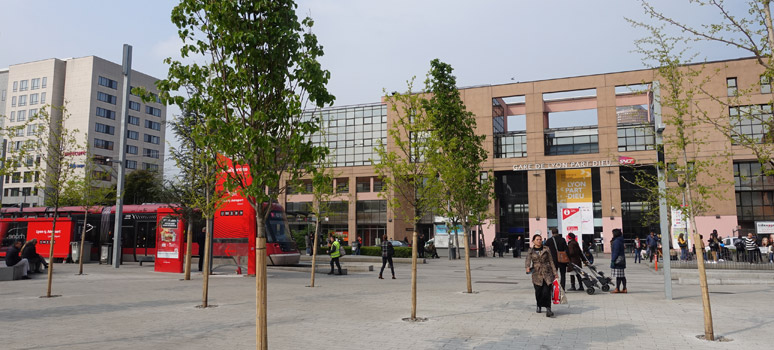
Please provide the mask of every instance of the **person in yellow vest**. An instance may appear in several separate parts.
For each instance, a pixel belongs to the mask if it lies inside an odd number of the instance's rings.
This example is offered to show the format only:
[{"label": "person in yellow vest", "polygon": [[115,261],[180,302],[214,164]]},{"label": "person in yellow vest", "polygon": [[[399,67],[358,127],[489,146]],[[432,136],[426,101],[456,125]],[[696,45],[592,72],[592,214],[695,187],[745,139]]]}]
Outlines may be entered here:
[{"label": "person in yellow vest", "polygon": [[328,252],[330,255],[331,259],[330,263],[331,269],[328,275],[334,275],[334,262],[338,269],[339,275],[343,275],[342,270],[339,260],[341,255],[341,251],[342,247],[340,242],[336,240],[333,235],[329,236]]}]

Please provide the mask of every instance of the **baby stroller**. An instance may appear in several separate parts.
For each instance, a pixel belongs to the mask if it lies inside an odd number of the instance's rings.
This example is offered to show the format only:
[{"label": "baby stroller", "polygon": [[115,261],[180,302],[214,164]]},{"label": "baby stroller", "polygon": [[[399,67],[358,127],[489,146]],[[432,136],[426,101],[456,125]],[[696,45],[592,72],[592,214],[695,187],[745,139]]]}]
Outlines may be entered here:
[{"label": "baby stroller", "polygon": [[[580,284],[585,287],[587,294],[592,295],[596,292],[595,287],[599,288],[600,284],[598,280],[594,277],[585,272],[581,267],[571,262],[569,264],[572,268],[578,279]],[[609,291],[609,287],[606,285],[602,285],[603,291],[606,286]]]},{"label": "baby stroller", "polygon": [[606,276],[602,271],[598,271],[597,268],[586,260],[586,265],[592,273],[596,279],[601,285],[601,289],[606,292],[610,291],[610,287],[612,284],[612,279]]}]

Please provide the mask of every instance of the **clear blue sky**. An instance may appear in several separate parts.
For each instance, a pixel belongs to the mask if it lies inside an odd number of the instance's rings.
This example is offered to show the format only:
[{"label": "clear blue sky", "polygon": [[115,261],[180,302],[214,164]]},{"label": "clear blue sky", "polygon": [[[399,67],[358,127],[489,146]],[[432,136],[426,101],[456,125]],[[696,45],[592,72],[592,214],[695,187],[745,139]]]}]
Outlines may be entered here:
[{"label": "clear blue sky", "polygon": [[[420,86],[433,58],[438,58],[453,65],[460,86],[537,80],[644,68],[640,57],[634,52],[634,40],[646,34],[630,26],[623,17],[646,19],[637,0],[591,0],[587,1],[533,0],[412,0],[369,1],[365,0],[300,0],[298,8],[299,15],[311,15],[315,21],[314,30],[325,49],[322,65],[333,74],[328,88],[336,97],[336,106],[379,101],[383,91],[404,91],[407,79],[417,75]],[[94,55],[120,63],[122,43],[133,44],[133,65],[136,70],[161,78],[166,76],[167,67],[161,62],[164,58],[177,55],[180,40],[168,16],[177,1],[163,0],[107,1],[101,0],[3,0],[0,6],[0,66],[55,57],[60,58]],[[711,23],[716,17],[709,11],[698,11],[685,0],[653,0],[654,4],[666,12],[693,23]],[[721,46],[704,45],[699,58],[713,60],[741,57],[744,53]],[[733,1],[735,6],[745,6],[744,1]],[[178,112],[169,108],[170,117]],[[168,140],[174,136],[168,131]]]}]

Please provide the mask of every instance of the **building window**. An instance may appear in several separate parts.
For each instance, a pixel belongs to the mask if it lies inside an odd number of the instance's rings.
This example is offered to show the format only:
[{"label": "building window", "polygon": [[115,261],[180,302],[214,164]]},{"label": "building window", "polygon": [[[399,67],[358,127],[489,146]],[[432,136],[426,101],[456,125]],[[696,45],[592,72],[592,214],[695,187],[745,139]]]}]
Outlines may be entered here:
[{"label": "building window", "polygon": [[21,181],[21,172],[14,172],[12,175],[12,183],[20,183]]},{"label": "building window", "polygon": [[13,92],[17,92],[18,90],[18,81],[14,81],[13,84],[12,92],[13,90]]},{"label": "building window", "polygon": [[26,112],[25,110],[21,110],[17,112],[17,121],[25,121],[26,119]]},{"label": "building window", "polygon": [[143,151],[143,156],[147,157],[154,158],[158,159],[160,156],[160,154],[158,150],[144,148]]},{"label": "building window", "polygon": [[30,119],[31,119],[37,116],[38,114],[38,109],[30,109],[28,115]]},{"label": "building window", "polygon": [[618,140],[618,151],[623,152],[649,150],[655,150],[655,133],[652,125],[647,124],[645,125],[639,125],[619,126],[617,130]]},{"label": "building window", "polygon": [[27,102],[27,95],[21,95],[20,97],[19,95],[18,106],[26,106]]},{"label": "building window", "polygon": [[761,76],[760,79],[760,90],[761,94],[769,94],[772,92],[771,87],[771,80],[769,77],[765,76]]},{"label": "building window", "polygon": [[44,88],[48,87],[47,86],[47,77],[43,77],[42,79],[42,83],[41,87]]},{"label": "building window", "polygon": [[740,222],[745,222],[752,225],[755,221],[769,221],[774,220],[774,176],[766,176],[761,169],[760,163],[756,162],[742,162],[738,163],[734,163],[734,175],[737,212],[737,217]]},{"label": "building window", "polygon": [[772,127],[774,120],[772,112],[772,105],[759,105],[732,107],[729,108],[729,117],[733,132],[732,137],[732,143],[734,144],[774,142],[774,131]]},{"label": "building window", "polygon": [[146,113],[157,117],[161,117],[161,111],[160,109],[149,106],[146,106]]},{"label": "building window", "polygon": [[15,128],[15,132],[14,136],[19,137],[23,137],[24,135],[24,129],[22,128],[17,128],[16,130]]},{"label": "building window", "polygon": [[373,183],[373,192],[382,192],[383,190],[383,183],[381,179],[377,177],[375,177]]},{"label": "building window", "polygon": [[113,89],[117,89],[117,81],[107,78],[100,76],[99,75],[98,84],[101,86],[107,87]]},{"label": "building window", "polygon": [[7,91],[8,90],[3,89],[1,93],[0,100],[1,101],[6,101]]},{"label": "building window", "polygon": [[511,158],[526,157],[527,155],[526,133],[520,133],[522,134],[493,135],[494,143],[494,154],[495,158]]},{"label": "building window", "polygon": [[109,150],[113,150],[114,144],[114,142],[95,138],[94,145],[95,148],[97,148]]},{"label": "building window", "polygon": [[349,179],[345,178],[340,178],[342,179],[337,179],[336,186],[336,193],[348,193],[349,191]]},{"label": "building window", "polygon": [[33,136],[37,134],[38,125],[36,124],[31,124],[27,126],[27,136]]},{"label": "building window", "polygon": [[115,131],[115,127],[99,123],[95,123],[95,131],[101,133],[112,135],[114,135]]},{"label": "building window", "polygon": [[157,136],[150,135],[148,134],[144,134],[144,141],[148,143],[157,144],[161,143],[160,142],[160,138]]},{"label": "building window", "polygon": [[357,178],[356,181],[356,191],[357,193],[361,193],[370,192],[371,190],[371,186],[370,179],[372,178]]},{"label": "building window", "polygon": [[154,130],[160,130],[160,124],[159,122],[155,122],[150,120],[146,120],[145,123],[145,127]]},{"label": "building window", "polygon": [[19,91],[26,91],[28,88],[28,80],[21,80],[19,86]]},{"label": "building window", "polygon": [[35,94],[31,94],[30,97],[30,105],[34,105],[38,104],[38,99],[39,95],[37,93]]},{"label": "building window", "polygon": [[737,83],[737,78],[733,77],[734,78],[727,78],[727,95],[730,96],[736,96],[738,92]]},{"label": "building window", "polygon": [[16,107],[17,103],[17,98],[16,96],[12,96],[11,105],[12,107]]},{"label": "building window", "polygon": [[[322,121],[322,130],[318,133],[311,136],[311,142],[318,147],[334,144],[330,149],[330,155],[334,167],[371,165],[380,162],[379,154],[374,150],[380,142],[386,144],[386,124],[387,109],[386,105],[375,104],[363,106],[329,109],[314,113],[315,117],[319,116]],[[313,118],[313,112],[304,112],[304,118]]]},{"label": "building window", "polygon": [[31,80],[31,90],[35,90],[40,88],[40,78],[36,78]]},{"label": "building window", "polygon": [[22,196],[31,196],[32,191],[31,187],[24,187],[21,192],[22,194]]},{"label": "building window", "polygon": [[140,124],[140,119],[137,117],[130,115],[128,115],[128,123],[130,124],[139,126]]},{"label": "building window", "polygon": [[98,92],[97,95],[97,99],[100,101],[112,104],[116,105],[115,104],[117,103],[117,99],[116,96],[108,94],[102,92]]},{"label": "building window", "polygon": [[562,130],[545,131],[545,155],[563,155],[578,154],[599,153],[598,142],[598,130],[596,128],[592,129]]},{"label": "building window", "polygon": [[136,155],[138,154],[138,147],[136,146],[130,145],[126,145],[126,153]]},{"label": "building window", "polygon": [[141,105],[140,103],[134,101],[130,101],[129,104],[129,109],[137,111],[140,111]]},{"label": "building window", "polygon": [[25,171],[23,176],[23,180],[25,183],[29,183],[33,181],[34,176],[34,172],[29,171]]},{"label": "building window", "polygon": [[13,197],[18,197],[20,192],[20,189],[18,188],[14,188],[10,189],[10,196]]},{"label": "building window", "polygon": [[138,140],[139,138],[139,132],[131,130],[127,130],[127,138],[134,140]]},{"label": "building window", "polygon": [[111,181],[111,174],[105,171],[95,170],[93,171],[92,172],[92,177],[94,180],[107,181]]},{"label": "building window", "polygon": [[126,160],[126,165],[125,165],[127,169],[136,169],[137,167],[137,161],[131,160]]},{"label": "building window", "polygon": [[46,92],[41,92],[40,95],[40,102],[41,104],[45,104],[46,102]]},{"label": "building window", "polygon": [[11,111],[10,118],[10,122],[15,122],[16,117],[16,113],[15,111]]},{"label": "building window", "polygon": [[115,111],[109,110],[103,108],[97,107],[96,110],[96,114],[97,116],[109,119],[114,120],[116,119],[116,115]]},{"label": "building window", "polygon": [[143,169],[149,171],[158,171],[158,165],[156,164],[148,163],[144,163],[143,161]]}]

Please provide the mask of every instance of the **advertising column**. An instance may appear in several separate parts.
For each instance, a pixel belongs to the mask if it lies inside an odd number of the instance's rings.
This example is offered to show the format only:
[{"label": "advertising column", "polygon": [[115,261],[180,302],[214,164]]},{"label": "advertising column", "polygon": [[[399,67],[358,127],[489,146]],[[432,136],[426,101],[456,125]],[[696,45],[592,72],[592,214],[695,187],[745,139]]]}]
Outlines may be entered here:
[{"label": "advertising column", "polygon": [[556,170],[557,200],[557,216],[559,223],[559,232],[564,236],[571,232],[578,234],[584,234],[593,235],[594,231],[593,216],[593,205],[591,168],[584,168],[582,169],[572,169]]},{"label": "advertising column", "polygon": [[182,232],[183,224],[179,216],[171,213],[164,215],[160,209],[159,214],[157,242],[156,260],[154,266],[154,270],[160,272],[164,272],[183,273],[183,247],[182,240],[183,236]]}]

